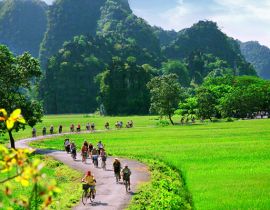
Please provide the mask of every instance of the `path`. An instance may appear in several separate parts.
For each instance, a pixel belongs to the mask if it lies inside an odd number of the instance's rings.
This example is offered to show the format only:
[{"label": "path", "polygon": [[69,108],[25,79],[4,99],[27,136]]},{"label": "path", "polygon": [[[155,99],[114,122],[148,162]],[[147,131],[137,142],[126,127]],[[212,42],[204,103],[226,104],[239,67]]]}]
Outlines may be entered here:
[{"label": "path", "polygon": [[[122,164],[128,164],[132,172],[131,179],[131,193],[126,193],[125,189],[123,184],[116,184],[115,178],[112,169],[112,163],[115,158],[109,157],[107,160],[107,171],[104,171],[100,168],[95,168],[92,163],[90,159],[87,160],[87,164],[82,163],[80,155],[78,153],[78,160],[74,162],[70,155],[63,151],[47,150],[36,150],[40,153],[48,155],[65,164],[74,169],[84,173],[89,170],[95,175],[97,182],[97,187],[96,185],[97,193],[96,198],[94,203],[85,205],[85,206],[81,203],[73,208],[75,210],[83,210],[87,209],[102,210],[122,210],[127,206],[130,201],[132,196],[136,190],[139,184],[149,181],[150,177],[149,171],[145,165],[136,161],[132,160],[123,159],[119,158]],[[43,139],[48,137],[39,136],[41,137],[25,139],[16,142],[16,148],[30,148],[28,145],[29,142]],[[49,136],[53,138],[53,135]]]}]

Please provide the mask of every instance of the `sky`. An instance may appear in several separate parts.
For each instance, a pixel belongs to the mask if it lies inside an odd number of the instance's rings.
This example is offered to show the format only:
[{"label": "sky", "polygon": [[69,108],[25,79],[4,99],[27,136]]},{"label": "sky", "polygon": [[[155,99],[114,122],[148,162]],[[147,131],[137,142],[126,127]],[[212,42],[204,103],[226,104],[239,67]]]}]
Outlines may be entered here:
[{"label": "sky", "polygon": [[[211,20],[217,22],[220,29],[229,36],[242,41],[258,41],[262,44],[270,47],[270,0],[129,0],[131,8],[136,15],[143,18],[151,25],[156,25],[168,30],[173,29],[177,31],[191,26],[200,20]],[[54,0],[44,0],[48,3],[50,3]]]}]

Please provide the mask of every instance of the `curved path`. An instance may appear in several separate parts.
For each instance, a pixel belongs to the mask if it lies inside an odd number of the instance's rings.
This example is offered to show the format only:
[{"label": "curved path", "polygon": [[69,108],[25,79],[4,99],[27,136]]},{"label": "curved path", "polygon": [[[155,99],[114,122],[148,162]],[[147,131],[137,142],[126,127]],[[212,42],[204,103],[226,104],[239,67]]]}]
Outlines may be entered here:
[{"label": "curved path", "polygon": [[[91,205],[90,203],[84,206],[81,202],[72,209],[79,210],[89,209],[100,210],[121,210],[127,207],[130,201],[132,196],[136,190],[139,184],[149,181],[150,177],[150,174],[146,165],[133,160],[123,159],[119,158],[122,164],[128,164],[132,172],[131,179],[131,189],[130,193],[126,193],[125,188],[123,184],[116,184],[114,173],[112,169],[112,163],[115,158],[109,157],[106,162],[107,164],[107,170],[105,171],[100,168],[95,168],[92,163],[90,159],[87,159],[87,163],[85,164],[81,162],[81,158],[79,154],[77,154],[78,160],[74,162],[70,155],[63,151],[47,150],[37,150],[38,153],[45,154],[50,156],[74,169],[84,173],[89,170],[93,173],[97,181],[96,189],[97,193],[95,201]],[[16,148],[29,148],[28,143],[46,138],[55,136],[57,135],[44,136],[46,137],[41,136],[36,138],[23,139],[16,142]]]}]

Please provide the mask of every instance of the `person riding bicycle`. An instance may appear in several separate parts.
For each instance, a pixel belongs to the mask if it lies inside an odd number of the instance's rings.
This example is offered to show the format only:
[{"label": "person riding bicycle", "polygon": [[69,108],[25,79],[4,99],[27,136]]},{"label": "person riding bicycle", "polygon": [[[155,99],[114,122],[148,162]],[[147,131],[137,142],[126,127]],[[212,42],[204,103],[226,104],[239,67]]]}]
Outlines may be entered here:
[{"label": "person riding bicycle", "polygon": [[86,141],[85,141],[82,147],[81,152],[82,158],[82,162],[86,163],[86,159],[88,154],[88,145]]},{"label": "person riding bicycle", "polygon": [[104,147],[104,146],[100,140],[97,145],[98,151],[99,156],[100,155],[100,151],[105,148]]},{"label": "person riding bicycle", "polygon": [[101,159],[102,161],[102,165],[103,165],[105,170],[107,169],[105,168],[106,166],[107,155],[104,149],[101,149],[100,154]]},{"label": "person riding bicycle", "polygon": [[79,123],[77,126],[77,132],[80,132],[81,130],[81,125]]},{"label": "person riding bicycle", "polygon": [[35,138],[36,136],[36,129],[37,128],[33,127],[32,132],[32,137]]},{"label": "person riding bicycle", "polygon": [[74,132],[74,126],[75,128],[74,124],[71,124],[70,128],[70,132]]},{"label": "person riding bicycle", "polygon": [[43,127],[42,132],[44,137],[46,134],[46,127]]},{"label": "person riding bicycle", "polygon": [[93,164],[94,164],[96,160],[96,168],[98,165],[98,152],[96,148],[94,146],[92,152],[92,156]]},{"label": "person riding bicycle", "polygon": [[76,154],[77,156],[76,151],[76,146],[74,142],[72,142],[70,146],[71,155],[74,160],[76,159]]},{"label": "person riding bicycle", "polygon": [[68,138],[67,137],[64,141],[64,144],[66,152],[69,153],[70,151],[70,142]]},{"label": "person riding bicycle", "polygon": [[82,182],[85,182],[87,184],[87,188],[84,190],[89,190],[87,189],[91,188],[89,189],[94,191],[94,194],[92,196],[94,200],[96,192],[95,185],[96,187],[96,182],[95,178],[91,173],[91,171],[88,171],[84,177],[82,178]]},{"label": "person riding bicycle", "polygon": [[95,124],[93,122],[91,125],[91,130],[94,131],[95,129]]},{"label": "person riding bicycle", "polygon": [[108,131],[109,129],[109,122],[106,122],[105,125],[105,127]]},{"label": "person riding bicycle", "polygon": [[123,180],[128,182],[129,189],[130,191],[130,178],[131,172],[129,168],[128,169],[128,165],[125,165],[124,169],[122,170]]},{"label": "person riding bicycle", "polygon": [[53,134],[54,128],[52,124],[50,127],[50,134]]},{"label": "person riding bicycle", "polygon": [[117,184],[118,182],[121,178],[120,174],[121,170],[121,164],[118,158],[115,158],[114,162],[113,163],[113,167],[116,179]]},{"label": "person riding bicycle", "polygon": [[90,131],[90,123],[87,123],[86,128],[87,131]]},{"label": "person riding bicycle", "polygon": [[59,125],[59,128],[58,131],[60,135],[62,132],[63,126],[61,125]]}]

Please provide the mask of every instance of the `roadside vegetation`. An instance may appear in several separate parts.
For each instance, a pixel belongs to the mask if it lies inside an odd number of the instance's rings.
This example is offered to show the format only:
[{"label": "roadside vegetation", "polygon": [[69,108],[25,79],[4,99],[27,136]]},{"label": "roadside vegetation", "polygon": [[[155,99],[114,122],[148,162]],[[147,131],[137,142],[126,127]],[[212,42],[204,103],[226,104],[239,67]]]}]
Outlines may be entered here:
[{"label": "roadside vegetation", "polygon": [[[40,184],[50,182],[52,180],[56,180],[56,185],[60,190],[57,195],[53,197],[52,202],[46,209],[69,209],[74,206],[78,203],[81,195],[81,187],[80,180],[82,176],[80,173],[49,157],[38,155],[34,155],[30,158],[40,159],[44,165],[42,173],[46,175],[42,179]],[[4,190],[4,184],[0,188],[1,189],[0,196],[1,204],[0,209],[12,209],[16,210],[23,209],[23,200],[27,200],[31,197],[33,184],[32,185],[32,181],[29,186],[24,186],[17,182],[14,180],[9,183],[13,188],[8,193],[9,197],[3,194]],[[42,203],[39,195],[37,199],[31,199],[31,209],[35,209],[36,203],[38,207]],[[8,175],[5,173],[0,173],[0,179],[3,180]],[[11,199],[17,199],[18,204],[11,202],[10,203]],[[74,192],[71,194],[70,192]]]}]

